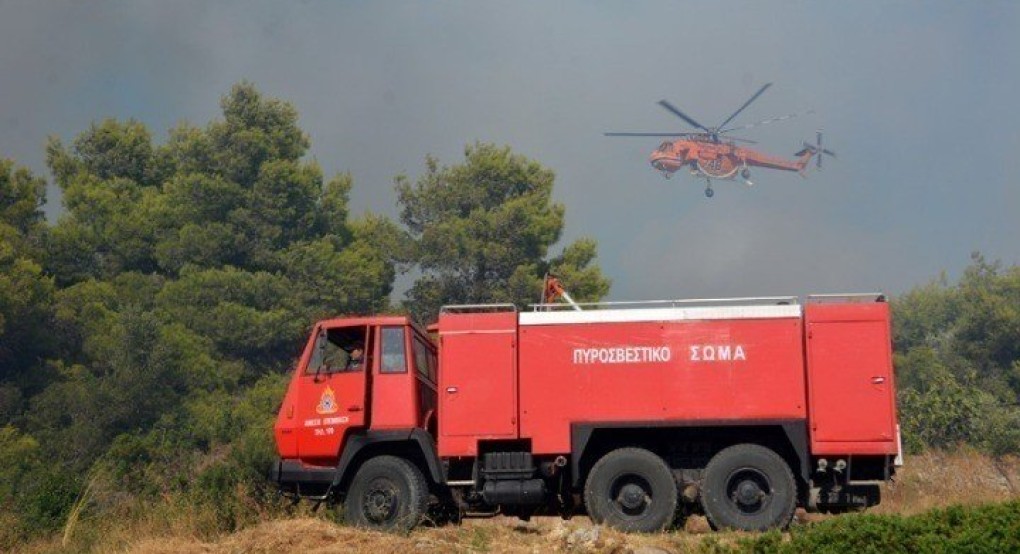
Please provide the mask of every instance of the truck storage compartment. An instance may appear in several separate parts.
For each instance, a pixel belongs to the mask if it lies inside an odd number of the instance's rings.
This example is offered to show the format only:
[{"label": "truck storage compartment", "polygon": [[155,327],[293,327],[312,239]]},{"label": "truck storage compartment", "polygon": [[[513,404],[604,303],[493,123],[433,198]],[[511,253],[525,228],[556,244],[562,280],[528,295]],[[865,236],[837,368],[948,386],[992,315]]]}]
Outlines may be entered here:
[{"label": "truck storage compartment", "polygon": [[515,438],[517,434],[517,395],[516,354],[517,314],[513,311],[486,313],[442,313],[439,320],[439,350],[441,369],[439,384],[439,427],[441,455],[462,456],[477,454],[477,440],[500,438]]},{"label": "truck storage compartment", "polygon": [[521,436],[532,440],[535,454],[553,454],[571,451],[571,423],[635,423],[644,421],[657,426],[695,422],[732,425],[801,421],[806,418],[806,400],[804,392],[803,343],[799,304],[631,309],[522,313],[520,319],[520,384]]},{"label": "truck storage compartment", "polygon": [[805,308],[811,442],[813,454],[897,454],[895,401],[890,343],[889,306],[885,301],[855,304],[808,304]]}]

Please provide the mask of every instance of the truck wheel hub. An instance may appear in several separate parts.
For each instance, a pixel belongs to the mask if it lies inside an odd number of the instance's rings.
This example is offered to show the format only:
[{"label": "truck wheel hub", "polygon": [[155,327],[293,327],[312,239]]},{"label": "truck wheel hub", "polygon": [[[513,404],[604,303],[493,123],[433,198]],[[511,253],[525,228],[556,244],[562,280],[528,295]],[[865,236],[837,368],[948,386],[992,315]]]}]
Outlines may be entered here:
[{"label": "truck wheel hub", "polygon": [[620,492],[617,498],[617,502],[623,507],[628,510],[637,510],[645,504],[647,497],[646,493],[638,484],[628,484],[621,488]]},{"label": "truck wheel hub", "polygon": [[743,513],[756,513],[762,510],[769,501],[772,488],[769,478],[763,472],[756,468],[746,467],[732,474],[728,480],[727,492],[730,499]]},{"label": "truck wheel hub", "polygon": [[366,516],[373,521],[380,522],[388,520],[395,512],[396,506],[396,492],[390,487],[381,486],[372,488],[366,493],[364,501],[364,508]]},{"label": "truck wheel hub", "polygon": [[764,495],[758,484],[749,480],[747,480],[742,482],[738,485],[736,494],[738,502],[743,505],[748,506],[756,504],[761,500]]}]

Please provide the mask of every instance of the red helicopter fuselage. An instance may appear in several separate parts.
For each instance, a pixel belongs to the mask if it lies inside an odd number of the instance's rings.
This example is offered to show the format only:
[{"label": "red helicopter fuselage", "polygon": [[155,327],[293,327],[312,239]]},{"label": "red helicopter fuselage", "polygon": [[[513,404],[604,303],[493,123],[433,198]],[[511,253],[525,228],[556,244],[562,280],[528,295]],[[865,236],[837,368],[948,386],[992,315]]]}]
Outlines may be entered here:
[{"label": "red helicopter fuselage", "polygon": [[797,159],[793,160],[768,155],[755,150],[737,146],[731,142],[717,142],[707,139],[684,139],[664,142],[650,155],[649,162],[654,168],[669,175],[687,166],[693,173],[716,179],[732,179],[739,171],[752,167],[757,167],[798,172],[803,171],[814,154],[813,150],[803,150]]},{"label": "red helicopter fuselage", "polygon": [[812,145],[805,142],[794,160],[768,155],[752,149],[736,146],[735,141],[755,143],[750,140],[726,135],[732,131],[751,128],[796,117],[798,113],[776,117],[737,127],[727,127],[737,116],[771,86],[769,82],[763,86],[732,114],[715,127],[707,127],[695,120],[667,101],[659,100],[659,105],[701,132],[673,132],[667,133],[645,132],[606,132],[605,136],[644,137],[684,137],[664,142],[650,155],[649,163],[667,178],[686,166],[692,174],[706,180],[706,196],[711,197],[714,193],[712,189],[712,179],[729,180],[739,175],[747,185],[751,185],[749,167],[757,167],[789,171],[803,172],[810,160],[817,155],[816,164],[821,169],[821,154],[836,156],[833,152],[822,147],[822,136],[820,130],[816,134],[816,144]]}]

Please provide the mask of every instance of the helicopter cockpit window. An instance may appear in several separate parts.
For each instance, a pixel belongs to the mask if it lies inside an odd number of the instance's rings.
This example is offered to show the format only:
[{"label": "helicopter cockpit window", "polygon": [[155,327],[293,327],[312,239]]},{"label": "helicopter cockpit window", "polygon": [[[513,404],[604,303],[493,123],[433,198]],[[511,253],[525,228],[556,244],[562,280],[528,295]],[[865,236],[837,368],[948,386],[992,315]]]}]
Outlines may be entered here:
[{"label": "helicopter cockpit window", "polygon": [[316,341],[311,359],[306,369],[306,374],[349,372],[361,371],[367,363],[366,327],[351,327],[330,329],[320,333]]},{"label": "helicopter cockpit window", "polygon": [[670,151],[671,147],[671,143],[667,141],[661,144],[658,149],[661,152],[666,152]]}]

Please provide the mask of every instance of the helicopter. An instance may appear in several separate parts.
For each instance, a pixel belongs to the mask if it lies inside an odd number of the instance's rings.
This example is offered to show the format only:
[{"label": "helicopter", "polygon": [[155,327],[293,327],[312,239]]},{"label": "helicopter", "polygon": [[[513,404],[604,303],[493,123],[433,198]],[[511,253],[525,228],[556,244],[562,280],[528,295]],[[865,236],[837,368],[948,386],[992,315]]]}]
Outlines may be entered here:
[{"label": "helicopter", "polygon": [[607,132],[604,136],[625,137],[679,137],[679,140],[664,141],[649,157],[650,164],[668,179],[677,171],[687,167],[692,175],[706,180],[705,195],[710,198],[714,195],[712,180],[733,180],[738,176],[749,186],[754,185],[750,178],[750,167],[800,172],[802,176],[812,158],[816,159],[816,166],[821,169],[823,155],[835,157],[835,153],[823,147],[821,130],[817,131],[815,144],[803,143],[802,149],[795,153],[795,160],[772,156],[750,148],[737,146],[737,142],[755,144],[756,141],[726,135],[733,131],[742,130],[789,119],[812,112],[807,112],[776,117],[737,127],[726,127],[745,109],[768,89],[773,83],[767,83],[719,125],[712,127],[704,126],[665,100],[658,101],[659,105],[700,131],[675,133]]}]

